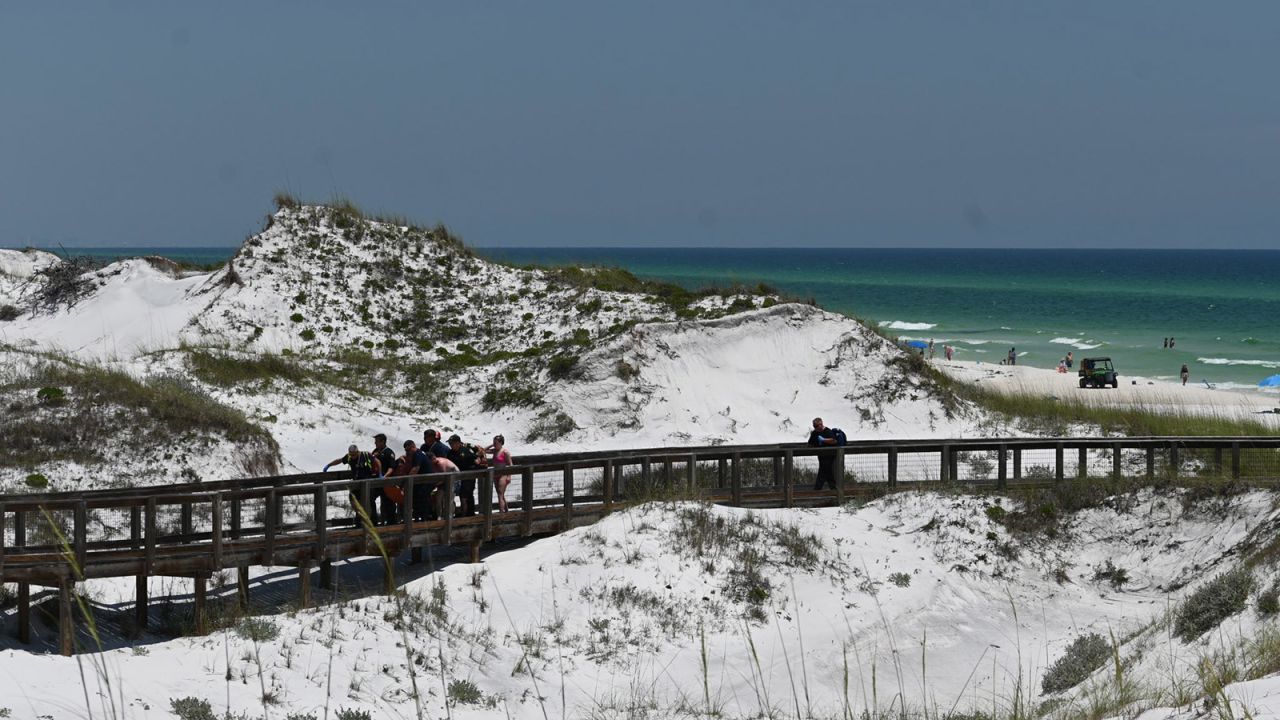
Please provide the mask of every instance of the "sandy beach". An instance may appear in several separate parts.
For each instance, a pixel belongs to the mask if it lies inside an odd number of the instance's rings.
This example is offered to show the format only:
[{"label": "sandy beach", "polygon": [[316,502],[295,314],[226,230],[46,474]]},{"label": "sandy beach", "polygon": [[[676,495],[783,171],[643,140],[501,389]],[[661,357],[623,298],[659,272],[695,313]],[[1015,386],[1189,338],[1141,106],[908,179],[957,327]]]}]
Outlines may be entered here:
[{"label": "sandy beach", "polygon": [[1119,388],[1090,389],[1078,387],[1079,376],[1073,371],[1063,374],[1054,370],[1027,366],[1009,366],[973,361],[948,361],[937,359],[931,363],[952,378],[968,383],[979,383],[985,389],[1011,394],[1031,394],[1112,407],[1136,407],[1155,411],[1257,420],[1280,428],[1280,393],[1257,390],[1211,388],[1202,383],[1185,385],[1138,376],[1119,375]]}]

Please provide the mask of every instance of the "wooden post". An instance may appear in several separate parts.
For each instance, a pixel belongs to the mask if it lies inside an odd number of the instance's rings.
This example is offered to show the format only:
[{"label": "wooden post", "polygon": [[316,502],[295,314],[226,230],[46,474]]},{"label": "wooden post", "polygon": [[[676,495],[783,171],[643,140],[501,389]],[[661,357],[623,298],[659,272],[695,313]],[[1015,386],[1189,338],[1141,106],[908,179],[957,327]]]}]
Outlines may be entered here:
[{"label": "wooden post", "polygon": [[59,629],[60,651],[63,656],[71,656],[74,651],[74,625],[72,611],[72,595],[75,582],[67,578],[60,578],[59,583]]},{"label": "wooden post", "polygon": [[1022,477],[1022,449],[1018,447],[1013,448],[1012,472],[1012,476],[1015,482],[1020,481]]},{"label": "wooden post", "polygon": [[1007,490],[1008,454],[1007,445],[1002,443],[998,447],[998,463],[997,490]]},{"label": "wooden post", "polygon": [[18,584],[18,608],[17,617],[18,623],[17,634],[19,642],[25,644],[29,644],[31,640],[30,635],[30,583],[25,581],[20,581]]},{"label": "wooden post", "polygon": [[669,456],[663,459],[663,488],[669,495],[673,486],[673,480],[672,461]]},{"label": "wooden post", "polygon": [[241,611],[247,611],[249,607],[250,591],[250,584],[249,571],[248,567],[244,565],[237,566],[237,599],[239,607]]},{"label": "wooden post", "polygon": [[1180,465],[1179,450],[1176,442],[1170,442],[1169,446],[1170,468],[1170,475],[1171,479],[1176,480],[1179,475]]},{"label": "wooden post", "polygon": [[742,506],[742,478],[741,457],[741,453],[733,453],[731,465],[731,504],[735,506]]},{"label": "wooden post", "polygon": [[207,607],[206,603],[207,587],[207,577],[204,575],[197,575],[194,579],[193,609],[195,626],[195,634],[204,636],[207,632]]},{"label": "wooden post", "polygon": [[727,458],[722,457],[717,460],[717,489],[722,489],[728,485],[728,462]]},{"label": "wooden post", "polygon": [[842,446],[836,449],[833,465],[836,493],[836,500],[838,505],[843,505],[845,501],[845,451]]},{"label": "wooden post", "polygon": [[132,549],[140,549],[142,546],[142,505],[135,503],[130,508],[130,545]]},{"label": "wooden post", "polygon": [[1213,465],[1215,474],[1219,476],[1223,474],[1224,463],[1223,459],[1224,451],[1222,446],[1214,447],[1214,458]]},{"label": "wooden post", "polygon": [[333,565],[331,559],[325,558],[320,561],[319,568],[319,576],[318,581],[319,587],[328,590],[332,590],[334,586],[333,579]]},{"label": "wooden post", "polygon": [[149,618],[149,599],[148,576],[143,574],[135,576],[135,590],[134,637],[141,636],[147,629]]},{"label": "wooden post", "polygon": [[887,455],[887,482],[890,488],[897,487],[898,479],[898,446],[892,445],[888,448]]},{"label": "wooden post", "polygon": [[492,539],[492,524],[493,502],[495,487],[495,472],[493,468],[488,468],[485,475],[482,479],[482,486],[479,500],[483,519],[483,539],[487,541]]},{"label": "wooden post", "polygon": [[265,499],[265,526],[264,530],[265,538],[265,552],[264,565],[270,566],[274,565],[274,556],[277,515],[275,509],[278,502],[275,489],[273,488],[267,491]]},{"label": "wooden post", "polygon": [[1112,474],[1114,480],[1120,480],[1122,476],[1122,460],[1123,456],[1122,447],[1119,442],[1114,442],[1112,445],[1113,463]]},{"label": "wooden post", "polygon": [[959,453],[955,452],[954,448],[950,448],[947,454],[949,469],[948,477],[950,481],[955,482],[959,481],[959,473],[958,469],[959,461]]},{"label": "wooden post", "polygon": [[783,490],[783,502],[785,507],[789,508],[794,507],[794,455],[792,450],[789,449],[784,451],[783,462],[784,467]]},{"label": "wooden post", "polygon": [[6,538],[6,510],[4,502],[0,502],[0,579],[4,576]]},{"label": "wooden post", "polygon": [[242,531],[242,507],[240,494],[236,493],[231,502],[231,522],[230,520],[231,529],[230,534],[233,539],[240,539]]},{"label": "wooden post", "polygon": [[[372,507],[372,480],[366,479],[359,485],[360,493],[360,503],[372,523],[378,516],[377,509]],[[363,524],[357,513],[356,523],[357,527]]]},{"label": "wooden post", "polygon": [[522,500],[523,520],[522,535],[526,537],[532,535],[533,512],[534,474],[532,468],[524,468],[521,473]]},{"label": "wooden post", "polygon": [[327,491],[321,486],[315,489],[313,499],[313,515],[315,526],[316,542],[313,556],[323,562],[327,557],[327,534],[328,530],[327,507]]},{"label": "wooden post", "polygon": [[950,456],[952,451],[950,445],[944,444],[941,449],[940,454],[940,481],[944,483],[955,480],[950,474]]},{"label": "wooden post", "polygon": [[602,468],[603,500],[605,513],[612,512],[613,500],[613,461],[605,458]]},{"label": "wooden post", "polygon": [[481,549],[482,541],[478,540],[469,540],[470,558],[470,562],[474,564],[480,562]]},{"label": "wooden post", "polygon": [[1155,474],[1155,447],[1149,446],[1145,448],[1146,462],[1146,479],[1153,482]]},{"label": "wooden post", "polygon": [[[573,517],[574,487],[574,471],[571,464],[566,463],[563,472],[563,487],[562,491],[564,506],[563,530],[572,529]],[[668,463],[668,472],[670,468],[670,464]]]},{"label": "wooden post", "polygon": [[1078,449],[1077,477],[1080,479],[1085,479],[1088,475],[1088,452],[1087,447],[1082,445]]},{"label": "wooden post", "polygon": [[312,560],[304,560],[299,563],[298,570],[299,594],[299,602],[301,608],[307,608],[311,607],[311,576]]},{"label": "wooden post", "polygon": [[1233,480],[1241,478],[1241,449],[1240,442],[1236,441],[1231,444],[1231,472]]},{"label": "wooden post", "polygon": [[402,512],[403,518],[401,551],[409,551],[411,547],[414,524],[415,510],[414,512],[415,477],[410,475],[404,482],[404,508]]},{"label": "wooden post", "polygon": [[1055,444],[1055,482],[1061,482],[1064,478],[1064,443],[1060,441]]},{"label": "wooden post", "polygon": [[221,493],[215,493],[212,502],[212,542],[213,564],[214,569],[221,569],[223,561],[223,510]]},{"label": "wooden post", "polygon": [[183,502],[180,507],[180,531],[183,536],[189,536],[193,533],[192,506],[192,502]]},{"label": "wooden post", "polygon": [[146,503],[144,533],[145,555],[145,572],[148,576],[153,572],[156,554],[157,518],[157,502],[155,496],[149,496]]},{"label": "wooden post", "polygon": [[697,490],[697,458],[696,454],[691,454],[688,459],[686,466],[686,481],[689,494],[692,497]]},{"label": "wooden post", "polygon": [[646,456],[641,459],[641,471],[642,483],[646,493],[652,488],[652,474],[651,461],[650,457]]},{"label": "wooden post", "polygon": [[775,489],[780,491],[783,484],[783,459],[781,455],[776,455],[772,457],[773,473],[773,482]]},{"label": "wooden post", "polygon": [[73,533],[75,568],[73,568],[76,577],[83,578],[87,557],[87,511],[86,501],[82,499],[76,502],[73,515],[74,519]]}]

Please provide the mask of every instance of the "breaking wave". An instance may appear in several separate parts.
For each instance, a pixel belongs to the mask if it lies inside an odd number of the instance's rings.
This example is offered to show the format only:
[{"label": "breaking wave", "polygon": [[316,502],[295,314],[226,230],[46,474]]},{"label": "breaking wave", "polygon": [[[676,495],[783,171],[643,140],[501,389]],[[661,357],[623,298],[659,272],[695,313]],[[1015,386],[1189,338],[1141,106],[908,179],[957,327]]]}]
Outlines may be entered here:
[{"label": "breaking wave", "polygon": [[910,330],[914,331],[923,330],[927,330],[935,328],[937,324],[918,322],[910,322],[893,320],[889,321],[880,322],[879,325],[885,328],[897,330]]},{"label": "breaking wave", "polygon": [[1102,343],[1097,343],[1093,341],[1087,341],[1083,338],[1056,337],[1049,341],[1052,343],[1069,345],[1077,349],[1084,350],[1089,350],[1101,347]]},{"label": "breaking wave", "polygon": [[1197,362],[1209,365],[1240,366],[1252,366],[1268,368],[1280,368],[1280,361],[1243,359],[1217,358],[1210,358],[1198,357]]}]

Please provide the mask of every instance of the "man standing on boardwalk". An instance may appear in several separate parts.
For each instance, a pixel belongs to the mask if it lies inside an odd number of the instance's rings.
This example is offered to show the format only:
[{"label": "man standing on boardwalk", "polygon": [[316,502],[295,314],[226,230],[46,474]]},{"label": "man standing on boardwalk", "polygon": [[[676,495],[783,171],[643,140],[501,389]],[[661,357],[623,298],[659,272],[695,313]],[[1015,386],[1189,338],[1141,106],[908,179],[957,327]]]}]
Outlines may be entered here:
[{"label": "man standing on boardwalk", "polygon": [[[835,431],[831,428],[827,428],[821,418],[814,418],[812,422],[813,429],[809,437],[807,444],[812,447],[826,447],[838,445]],[[833,490],[836,486],[834,475],[834,453],[823,453],[818,455],[818,470],[814,490],[822,490],[825,484],[829,484]]]}]

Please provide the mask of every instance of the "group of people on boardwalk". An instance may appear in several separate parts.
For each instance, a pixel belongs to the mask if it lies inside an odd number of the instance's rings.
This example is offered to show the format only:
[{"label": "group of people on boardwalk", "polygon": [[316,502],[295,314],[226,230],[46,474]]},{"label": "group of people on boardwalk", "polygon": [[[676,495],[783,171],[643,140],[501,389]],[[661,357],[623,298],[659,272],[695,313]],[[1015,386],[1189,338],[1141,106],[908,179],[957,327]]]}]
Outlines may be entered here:
[{"label": "group of people on boardwalk", "polygon": [[[407,514],[415,521],[438,519],[444,512],[444,496],[438,483],[416,485],[407,509],[402,478],[419,475],[454,473],[493,467],[497,471],[514,463],[502,435],[495,435],[490,446],[464,443],[456,433],[444,441],[435,429],[424,430],[422,446],[411,439],[404,441],[402,456],[387,446],[387,437],[383,432],[373,436],[373,449],[363,451],[355,444],[350,445],[346,454],[331,461],[323,467],[325,473],[334,465],[347,465],[355,480],[382,479],[387,481],[373,487],[366,510],[370,521],[376,525],[400,523]],[[476,478],[459,479],[453,488],[460,503],[459,517],[476,515]],[[499,512],[506,512],[508,508],[505,492],[510,483],[510,474],[498,472],[493,478]],[[358,498],[352,493],[353,503]]]}]

